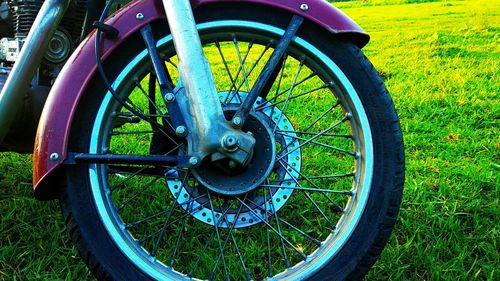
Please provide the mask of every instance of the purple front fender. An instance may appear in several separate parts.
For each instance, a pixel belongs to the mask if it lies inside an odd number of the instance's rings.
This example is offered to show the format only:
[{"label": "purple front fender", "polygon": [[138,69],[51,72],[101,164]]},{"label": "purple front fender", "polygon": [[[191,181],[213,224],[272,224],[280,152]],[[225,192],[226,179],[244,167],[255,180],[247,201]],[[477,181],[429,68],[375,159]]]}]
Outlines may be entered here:
[{"label": "purple front fender", "polygon": [[[44,200],[58,198],[57,189],[54,183],[58,179],[67,155],[68,141],[74,114],[89,82],[96,74],[97,70],[94,51],[95,33],[91,33],[82,43],[72,55],[61,72],[52,88],[41,117],[37,134],[34,151],[33,176],[34,192],[36,197]],[[256,5],[265,5],[271,8],[284,10],[288,12],[301,15],[307,20],[335,34],[342,34],[360,47],[362,47],[368,43],[369,37],[362,29],[347,16],[327,2],[320,0],[211,0],[190,0],[194,10],[201,9],[208,6],[222,3],[227,5],[241,3]],[[102,51],[104,60],[131,35],[138,32],[140,28],[152,22],[165,17],[161,0],[140,0],[126,6],[107,20],[107,24],[111,25],[119,30],[119,36],[111,40],[104,40]],[[144,14],[144,19],[140,21],[135,18],[138,13]],[[301,9],[301,4],[307,4],[308,9]],[[92,98],[89,93],[85,98]]]}]

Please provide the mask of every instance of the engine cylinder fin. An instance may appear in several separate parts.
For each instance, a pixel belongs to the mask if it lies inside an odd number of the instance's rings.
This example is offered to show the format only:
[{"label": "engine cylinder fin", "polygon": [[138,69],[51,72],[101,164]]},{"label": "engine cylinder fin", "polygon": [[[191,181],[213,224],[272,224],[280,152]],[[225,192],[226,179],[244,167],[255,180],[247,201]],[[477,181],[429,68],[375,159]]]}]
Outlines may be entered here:
[{"label": "engine cylinder fin", "polygon": [[[10,0],[9,3],[12,13],[12,23],[16,37],[26,37],[44,1],[42,0]],[[86,9],[88,4],[88,0],[73,0],[71,3],[61,23],[61,27],[70,34],[74,42],[80,39],[81,34],[86,13]]]}]

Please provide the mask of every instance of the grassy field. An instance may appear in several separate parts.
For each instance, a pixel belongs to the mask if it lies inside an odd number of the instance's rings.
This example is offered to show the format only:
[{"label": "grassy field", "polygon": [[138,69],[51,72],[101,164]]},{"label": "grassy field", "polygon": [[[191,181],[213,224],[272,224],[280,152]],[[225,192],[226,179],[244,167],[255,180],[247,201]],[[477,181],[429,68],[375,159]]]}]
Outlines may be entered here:
[{"label": "grassy field", "polygon": [[[498,78],[500,71],[500,4],[494,1],[443,1],[434,3],[364,7],[359,3],[344,3],[337,5],[358,22],[372,35],[372,43],[364,50],[384,78],[400,115],[405,141],[407,160],[407,172],[406,187],[399,223],[391,241],[368,279],[389,280],[493,280],[499,279],[499,190],[500,185],[499,166],[500,132],[499,128],[500,106],[500,82]],[[367,1],[377,5],[388,1]]]},{"label": "grassy field", "polygon": [[[492,1],[449,1],[371,0],[363,2],[344,2],[335,4],[352,17],[372,35],[372,42],[365,48],[365,52],[386,82],[400,115],[405,141],[407,160],[407,173],[404,198],[400,218],[392,237],[381,258],[369,274],[366,280],[499,280],[499,242],[500,133],[499,126],[500,111],[498,74],[500,70],[500,5]],[[81,280],[92,279],[67,237],[57,202],[39,202],[32,198],[30,157],[7,153],[2,153],[0,159],[0,280]]]}]

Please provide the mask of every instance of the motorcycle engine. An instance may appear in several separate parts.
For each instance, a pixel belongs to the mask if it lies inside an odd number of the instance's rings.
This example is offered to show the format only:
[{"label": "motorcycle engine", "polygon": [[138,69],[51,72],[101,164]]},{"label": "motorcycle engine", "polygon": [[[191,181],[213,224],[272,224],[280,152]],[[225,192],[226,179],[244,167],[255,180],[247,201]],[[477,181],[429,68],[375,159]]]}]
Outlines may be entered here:
[{"label": "motorcycle engine", "polygon": [[[44,1],[45,0],[0,0],[0,72],[7,72],[12,65],[16,60],[26,37]],[[35,78],[35,84],[50,86],[74,48],[81,40],[87,7],[88,0],[75,0],[72,1],[60,26],[51,40],[38,74]],[[0,73],[0,85],[2,79]]]}]

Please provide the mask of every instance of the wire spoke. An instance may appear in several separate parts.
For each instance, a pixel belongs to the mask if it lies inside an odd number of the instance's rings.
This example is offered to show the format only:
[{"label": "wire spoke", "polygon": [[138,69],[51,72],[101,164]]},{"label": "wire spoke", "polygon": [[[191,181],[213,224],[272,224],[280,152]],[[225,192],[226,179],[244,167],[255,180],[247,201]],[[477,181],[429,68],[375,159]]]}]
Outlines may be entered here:
[{"label": "wire spoke", "polygon": [[202,254],[206,252],[206,250],[211,243],[215,234],[215,228],[211,233],[204,246],[199,253],[195,262],[195,263],[187,275],[188,277],[192,277],[196,269],[197,268],[202,256]]},{"label": "wire spoke", "polygon": [[132,174],[131,174],[117,184],[114,185],[109,188],[111,192],[112,192],[118,188],[124,185],[131,179],[135,176],[136,176],[147,168],[148,168],[147,166],[142,168],[136,172]]},{"label": "wire spoke", "polygon": [[[242,66],[241,68],[242,63],[244,65],[247,59],[249,53],[253,46],[253,43],[250,42],[248,45],[246,54],[244,58],[243,59],[243,63],[240,62],[240,63],[237,73],[236,71],[236,75],[233,80],[234,84],[231,84],[231,88],[230,86],[229,91],[230,93],[232,90],[237,88],[236,85],[237,82],[239,77],[242,72]],[[236,39],[237,38],[233,39],[236,40]],[[244,81],[243,82],[244,84]]]},{"label": "wire spoke", "polygon": [[[307,256],[299,250],[287,239],[281,234],[281,231],[279,232],[268,223],[266,221],[262,220],[260,220],[264,223],[274,232],[281,238],[282,238],[284,242],[285,242],[294,250],[305,260],[307,259]],[[240,199],[236,197],[237,200],[241,202],[244,206],[248,208],[250,212],[254,214],[257,217],[259,217],[257,213]],[[275,212],[274,212],[275,214],[277,213]]]},{"label": "wire spoke", "polygon": [[112,136],[123,135],[138,135],[151,134],[155,133],[155,131],[151,131],[147,130],[149,131],[131,131],[125,132],[121,131],[113,132],[111,134]]},{"label": "wire spoke", "polygon": [[[150,124],[152,128],[158,129],[161,133],[167,137],[173,144],[178,145],[179,143],[171,137],[162,125],[154,120],[153,120],[149,117],[154,117],[152,116],[147,114],[142,110],[131,100],[130,101],[130,96],[126,98],[126,99],[131,107],[137,114],[131,113],[134,117],[136,115]],[[167,122],[169,127],[173,129],[172,125],[168,120],[164,119]],[[138,88],[141,89],[141,93],[143,91],[142,86]],[[143,92],[146,97],[148,93]],[[129,109],[129,111],[133,111],[131,110]],[[115,113],[118,114],[120,113]],[[125,114],[127,113],[122,113]],[[162,115],[164,114],[159,114]]]},{"label": "wire spoke", "polygon": [[[227,235],[223,245],[221,249],[225,249],[230,237],[231,236],[237,222],[241,213],[242,208],[242,204],[240,204],[235,218],[233,222],[229,222],[225,213],[223,217],[222,217],[226,222],[226,223],[230,224],[229,234]],[[216,261],[215,266],[215,268],[222,257],[222,251],[221,254]],[[246,200],[247,196],[248,195],[245,195],[244,200]],[[243,263],[243,265],[246,272],[246,268]]]},{"label": "wire spoke", "polygon": [[[157,251],[158,249],[165,232],[169,224],[168,223],[172,215],[180,195],[180,192],[179,192],[172,203],[171,207],[168,214],[163,226],[161,229],[160,234],[154,247],[152,252],[152,256],[156,258]],[[186,174],[182,182],[183,187],[188,177],[189,173],[186,173]]]},{"label": "wire spoke", "polygon": [[[215,228],[214,228],[211,233],[210,237],[207,240],[203,248],[198,256],[196,261],[195,263],[188,274],[188,276],[192,276],[198,265],[202,255],[206,250],[211,243],[216,232],[215,233]],[[222,217],[225,217],[227,212],[228,212],[231,207],[232,206],[228,206],[224,211],[222,215]],[[217,223],[219,226],[222,221],[223,220],[221,220],[220,219]]]},{"label": "wire spoke", "polygon": [[[270,47],[270,42],[264,49],[251,67],[247,75],[248,76],[252,74],[256,67],[259,63],[265,54],[266,54]],[[244,81],[240,83],[235,91],[235,93],[230,96],[229,95],[226,99],[227,102],[227,100],[231,101],[234,97],[237,92],[238,94],[241,88],[245,83],[245,81]],[[244,63],[246,62],[246,58],[245,56]],[[240,99],[241,101],[241,96]]]},{"label": "wire spoke", "polygon": [[[178,218],[170,222],[166,225],[166,229],[167,228],[177,223],[183,219],[188,216],[192,216],[201,211],[197,209],[192,212],[189,212],[184,214]],[[163,227],[162,228],[151,233],[139,240],[138,239],[140,245],[141,244],[150,239],[162,231]],[[202,207],[207,207],[205,206],[209,203],[207,202],[204,203],[199,206]],[[185,204],[181,204],[179,205],[183,205]],[[189,202],[184,202],[187,203]]]},{"label": "wire spoke", "polygon": [[[277,210],[274,204],[274,202],[271,197],[271,201],[270,199],[273,215],[275,219],[278,232],[278,235],[280,239],[280,243],[284,257],[285,265],[288,268],[290,268],[290,265],[286,251],[285,245],[284,244],[284,240],[282,235],[281,228],[279,221],[279,216],[278,218]],[[271,190],[272,189],[268,188],[269,195],[271,195]],[[270,227],[270,225],[267,226]]]},{"label": "wire spoke", "polygon": [[[148,221],[164,214],[168,212],[169,210],[170,209],[165,209],[161,211],[154,214],[149,215],[146,217],[137,221],[130,223],[129,223],[124,226],[128,229],[129,229],[142,224]],[[179,204],[179,205],[183,206],[181,205],[189,204],[205,196],[206,195],[201,195],[197,197],[190,199],[191,200]]]},{"label": "wire spoke", "polygon": [[[270,99],[264,102],[258,107],[257,106],[256,111],[259,111],[269,107],[268,105],[273,103],[277,101],[277,99],[288,92],[291,88],[299,86],[317,75],[317,73],[313,72],[305,78],[291,86],[285,90],[280,92],[280,88],[279,86],[274,96]],[[283,71],[285,68],[285,64],[283,64]],[[285,61],[286,59],[288,57],[285,57]]]},{"label": "wire spoke", "polygon": [[[342,208],[329,197],[327,196],[325,192],[320,191],[320,195],[321,193],[337,210],[338,211],[342,213],[344,212],[344,209]],[[292,166],[291,166],[287,164],[289,167],[299,174],[299,176],[303,178],[309,183],[316,189],[321,189],[299,171]],[[292,175],[288,169],[284,166],[282,161],[279,161],[281,166],[285,169],[286,173],[290,175],[293,180],[302,188],[302,187],[298,182],[294,175]],[[354,192],[350,191],[346,191],[345,193],[339,193],[342,195],[352,196]]]},{"label": "wire spoke", "polygon": [[[316,141],[310,141],[309,143],[309,139],[299,137],[291,135],[282,134],[280,133],[276,133],[278,134],[292,138],[299,140],[306,141],[307,141],[307,144],[313,144],[327,148],[340,152],[353,156],[357,155],[356,154],[355,152],[350,151],[336,147],[329,145]],[[318,135],[317,133],[316,137]],[[320,136],[322,136],[321,133]]]},{"label": "wire spoke", "polygon": [[[282,160],[278,161],[283,168],[284,168],[287,173],[291,177],[293,181],[297,183],[298,179],[293,175],[290,172],[285,165],[285,164],[291,169],[295,172],[298,173],[300,178],[304,179],[314,187],[314,189],[319,190],[319,192],[326,192],[330,191],[332,193],[337,193],[341,194],[352,195],[353,191],[344,191],[326,190],[319,188],[316,184],[312,182],[311,177],[308,177],[291,165],[290,165]],[[330,177],[337,177],[335,178],[342,177],[355,176],[355,173],[351,173],[349,174],[345,174],[329,176]],[[323,176],[320,176],[316,178],[320,178]]]},{"label": "wire spoke", "polygon": [[[150,113],[158,114],[164,116],[162,115],[166,115],[157,105],[155,101],[156,89],[156,77],[157,77],[155,73],[150,73],[149,82],[149,94],[147,93],[146,92],[140,83],[137,78],[135,81],[134,81],[136,85],[147,99],[148,99],[150,107]],[[168,127],[169,127],[173,130],[175,130],[171,122],[167,119],[163,117],[161,117],[163,121],[167,123]],[[171,80],[170,76],[167,70],[168,81],[172,88],[176,86],[171,82]],[[158,129],[159,128],[155,128],[154,124],[151,124],[153,129],[156,129],[155,133]]]},{"label": "wire spoke", "polygon": [[[184,231],[187,219],[190,216],[186,216],[186,217],[182,219],[183,221],[178,234],[175,246],[170,262],[170,268],[172,268],[174,264],[175,258],[180,245],[180,240],[182,236],[183,231]],[[190,208],[191,207],[187,207],[188,211]],[[188,205],[191,206],[191,203]]]},{"label": "wire spoke", "polygon": [[[282,134],[286,136],[290,136],[289,133],[292,134],[294,133],[300,135],[316,135],[320,133],[316,132],[308,132],[298,131],[282,130],[278,130],[275,132]],[[340,138],[353,139],[353,135],[349,135],[333,134],[326,133],[321,136],[323,137],[335,137]]]},{"label": "wire spoke", "polygon": [[151,185],[155,183],[160,178],[153,178],[153,179],[142,187],[140,191],[137,192],[123,202],[117,209],[118,213],[119,212],[128,204],[135,199],[140,195],[144,193],[145,191],[151,187]]},{"label": "wire spoke", "polygon": [[318,87],[314,89],[295,95],[289,97],[285,100],[273,103],[272,102],[268,102],[267,105],[256,109],[257,111],[261,111],[266,109],[270,107],[276,107],[276,106],[290,101],[310,94],[321,90],[329,87],[328,83],[323,85]]},{"label": "wire spoke", "polygon": [[314,200],[309,194],[307,191],[303,191],[303,193],[306,197],[311,203],[315,208],[328,223],[333,230],[335,228],[335,224],[331,222],[331,221],[321,209]]},{"label": "wire spoke", "polygon": [[303,59],[300,63],[299,67],[294,78],[292,86],[289,91],[287,97],[284,102],[284,104],[281,110],[279,118],[277,120],[279,121],[277,121],[273,130],[273,133],[277,130],[279,122],[285,113],[290,97],[292,93],[295,88],[296,83],[299,76],[302,70],[302,68],[304,64],[304,60]]},{"label": "wire spoke", "polygon": [[[157,112],[158,113],[162,115],[165,114],[162,110],[160,110],[156,104],[147,93],[140,83],[136,77],[134,80],[134,82],[135,84],[140,91],[148,100],[150,104],[154,107]],[[150,75],[152,75],[151,73]]]},{"label": "wire spoke", "polygon": [[[278,94],[281,89],[282,82],[284,75],[285,70],[288,59],[288,55],[285,54],[281,71],[278,82],[278,85],[276,90],[275,97],[279,95]],[[269,101],[264,101],[264,103],[256,108],[256,112],[257,111],[261,110],[259,108],[266,104]],[[274,114],[276,107],[274,104],[272,107],[272,111],[270,115],[272,117]],[[273,125],[272,124],[272,118],[269,118],[269,126]]]},{"label": "wire spoke", "polygon": [[253,42],[248,43],[247,51],[243,59],[242,60],[241,55],[236,37],[233,38],[233,43],[235,47],[237,53],[239,64],[239,68],[232,85],[231,86],[229,90],[229,94],[231,91],[235,90],[233,94],[227,96],[231,98],[228,101],[226,97],[226,99],[225,104],[233,99],[235,95],[237,95],[240,102],[243,100],[239,94],[239,90],[241,86],[236,88],[236,84],[239,77],[240,73],[243,73],[243,83],[246,83],[248,88],[247,74],[245,72],[244,66],[249,55],[252,47],[253,47]]},{"label": "wire spoke", "polygon": [[332,111],[340,105],[340,102],[338,101],[334,104],[317,118],[305,129],[302,131],[306,132],[308,131],[322,119]]},{"label": "wire spoke", "polygon": [[[286,225],[292,229],[296,231],[300,234],[314,243],[318,246],[321,246],[321,242],[318,240],[312,237],[306,233],[290,223],[285,220],[281,218],[278,218],[280,222],[284,223]],[[251,200],[248,201],[255,205],[261,210],[263,210],[261,206],[257,205],[256,203]],[[266,203],[266,198],[265,201]],[[267,212],[266,213],[267,215]]]},{"label": "wire spoke", "polygon": [[[263,57],[267,52],[270,48],[270,43],[268,43],[255,62],[251,67],[248,73],[248,76],[252,74],[256,67],[259,63]],[[245,83],[245,80],[238,85],[238,86],[235,91],[232,95],[228,95],[228,97],[226,97],[225,104],[233,99],[237,92],[238,94],[241,88]],[[237,85],[235,84],[231,87],[230,92],[231,92],[233,88],[233,86],[235,86]],[[246,60],[246,56],[243,61],[245,64]],[[240,96],[240,101],[242,100]],[[236,83],[236,79],[235,82]]]},{"label": "wire spoke", "polygon": [[[179,143],[171,137],[169,133],[165,130],[164,126],[148,117],[156,117],[155,118],[160,115],[150,115],[143,113],[140,109],[136,109],[137,113],[138,112],[142,115],[141,118],[142,119],[149,123],[153,128],[157,128],[159,132],[161,132],[170,141],[175,145],[179,145]],[[109,132],[112,136],[113,135],[117,133],[117,132]],[[126,135],[128,133],[126,132],[118,132],[119,133]],[[168,120],[167,122],[170,128],[172,126]],[[149,131],[147,132],[154,133],[158,131],[156,131]],[[116,113],[116,115],[117,115],[121,113]],[[148,118],[148,120],[143,119]],[[123,113],[121,114],[125,114],[127,113]]]},{"label": "wire spoke", "polygon": [[[136,116],[132,113],[126,112],[119,112],[115,113],[115,116],[127,117],[131,117]],[[149,117],[157,117],[168,118],[171,116],[167,114],[144,114],[144,116]]]},{"label": "wire spoke", "polygon": [[[256,60],[254,64],[251,66],[249,71],[248,72],[247,77],[251,75],[265,54],[266,54],[270,47],[270,44],[268,44],[264,49]],[[243,85],[244,85],[245,81],[244,81],[240,83],[237,89],[237,91],[238,93]]]},{"label": "wire spoke", "polygon": [[[214,222],[214,229],[215,229],[221,256],[222,260],[224,273],[226,278],[226,280],[230,280],[229,275],[227,268],[226,261],[225,263],[224,249],[221,243],[220,233],[219,232],[218,225],[216,222],[216,218],[212,200],[211,196],[209,191],[207,191],[207,195],[209,200],[210,207],[212,215],[212,218]],[[216,262],[210,274],[209,279],[210,280],[214,279],[213,278],[213,274],[214,274],[217,267],[218,262]]]},{"label": "wire spoke", "polygon": [[277,100],[278,97],[284,94],[290,90],[290,88],[295,86],[296,87],[306,82],[312,78],[318,75],[317,74],[316,72],[313,72],[306,77],[301,80],[293,85],[289,88],[279,93],[277,96],[273,97],[274,100]]},{"label": "wire spoke", "polygon": [[342,120],[338,122],[333,125],[322,131],[316,135],[310,138],[306,141],[298,146],[291,150],[286,152],[285,154],[280,156],[277,160],[281,160],[282,159],[291,153],[302,147],[308,143],[315,140],[323,134],[330,131],[335,128],[339,126],[348,120],[349,120],[347,117]]},{"label": "wire spoke", "polygon": [[228,235],[232,237],[231,238],[234,244],[234,246],[236,250],[241,263],[244,270],[247,281],[250,281],[251,279],[250,274],[249,274],[246,266],[242,255],[240,251],[235,238],[231,231]]},{"label": "wire spoke", "polygon": [[[216,39],[215,44],[218,50],[220,56],[224,65],[226,71],[230,79],[231,83],[231,85],[235,85],[236,83],[229,68],[227,61],[222,51],[220,44],[218,40],[217,41]],[[226,102],[228,101],[224,101],[224,104],[228,103]]]},{"label": "wire spoke", "polygon": [[[328,223],[333,230],[335,228],[335,224],[333,224],[330,220],[317,204],[307,191],[307,189],[302,187],[298,181],[298,180],[295,179],[295,183],[300,186],[298,190],[301,190],[305,196],[311,203],[315,208]],[[280,160],[280,163],[282,166],[291,177],[294,178],[292,174],[286,168]],[[285,186],[284,186],[285,188],[287,187]]]},{"label": "wire spoke", "polygon": [[279,188],[295,190],[307,191],[323,193],[329,193],[345,195],[352,195],[352,192],[348,191],[344,191],[328,190],[324,189],[312,188],[296,187],[283,185],[263,184],[260,186],[274,188]]},{"label": "wire spoke", "polygon": [[318,240],[312,237],[306,233],[295,226],[288,222],[283,219],[280,218],[280,221],[294,230],[317,245],[318,247],[321,246],[321,242]]},{"label": "wire spoke", "polygon": [[[268,228],[266,224],[266,238],[267,242],[268,266],[268,277],[272,277],[273,273],[272,267],[271,256],[271,246],[270,239],[269,226]],[[267,204],[264,204],[265,219],[268,223],[268,215]],[[267,199],[267,189],[263,188],[264,194],[264,202],[268,202]],[[269,183],[269,181],[270,180],[266,179],[266,182]]]},{"label": "wire spoke", "polygon": [[248,76],[245,70],[245,65],[244,65],[248,56],[250,52],[251,46],[250,48],[250,43],[249,45],[247,53],[245,55],[245,62],[243,61],[242,60],[241,53],[239,48],[239,44],[235,36],[233,39],[234,40],[234,44],[239,62],[240,63],[240,67],[243,75],[243,77],[247,91],[248,93],[250,90],[250,88],[248,80]]},{"label": "wire spoke", "polygon": [[344,173],[346,174],[329,175],[317,176],[313,176],[305,177],[312,180],[313,179],[326,179],[339,178],[354,177],[355,175],[355,173]]}]

